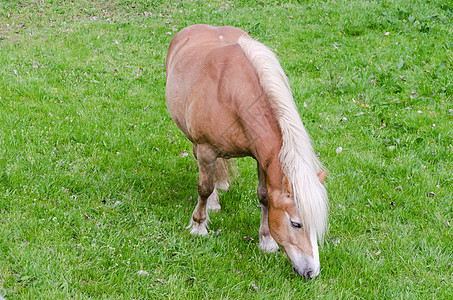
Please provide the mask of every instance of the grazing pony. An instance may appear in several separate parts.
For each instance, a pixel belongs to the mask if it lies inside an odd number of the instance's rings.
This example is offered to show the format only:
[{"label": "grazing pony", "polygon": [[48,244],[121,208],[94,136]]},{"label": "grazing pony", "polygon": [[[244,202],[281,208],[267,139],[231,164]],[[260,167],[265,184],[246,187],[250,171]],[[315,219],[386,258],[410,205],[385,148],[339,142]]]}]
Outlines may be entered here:
[{"label": "grazing pony", "polygon": [[326,228],[328,203],[326,190],[323,185],[326,171],[321,171],[321,165],[312,147],[311,142],[298,113],[286,76],[273,52],[265,46],[249,37],[244,31],[233,27],[214,27],[206,25],[193,25],[182,30],[174,36],[169,47],[166,63],[166,100],[169,113],[176,124],[193,144],[193,152],[198,162],[199,172],[198,190],[199,198],[190,223],[191,234],[207,235],[208,209],[220,210],[217,188],[227,189],[229,184],[228,172],[231,163],[228,158],[250,156],[256,159],[259,182],[257,191],[261,207],[262,217],[259,233],[259,246],[263,251],[273,252],[278,250],[277,242],[284,250],[296,271],[307,280],[320,274],[320,266],[317,240],[322,238]]}]

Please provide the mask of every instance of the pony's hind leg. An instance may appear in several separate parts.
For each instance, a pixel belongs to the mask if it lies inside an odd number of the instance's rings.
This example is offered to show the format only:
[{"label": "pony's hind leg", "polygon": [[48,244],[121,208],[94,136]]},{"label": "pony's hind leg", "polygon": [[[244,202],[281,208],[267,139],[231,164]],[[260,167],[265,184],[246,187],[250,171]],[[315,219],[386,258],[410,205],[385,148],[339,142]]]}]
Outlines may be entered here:
[{"label": "pony's hind leg", "polygon": [[216,183],[212,193],[211,194],[208,198],[207,203],[207,210],[210,211],[220,212],[221,210],[221,206],[219,201],[219,197],[217,189],[217,185]]},{"label": "pony's hind leg", "polygon": [[217,158],[215,152],[207,145],[197,145],[194,149],[195,155],[197,159],[199,170],[198,193],[199,194],[198,203],[193,213],[190,225],[191,230],[191,234],[207,235],[207,228],[208,216],[207,212],[208,200],[209,196],[218,197],[215,191],[214,174],[215,163]]},{"label": "pony's hind leg", "polygon": [[216,187],[217,187],[224,191],[227,191],[230,185],[232,180],[235,176],[237,172],[237,170],[233,160],[231,159],[218,158],[216,161],[215,169],[215,173]]},{"label": "pony's hind leg", "polygon": [[229,160],[221,158],[217,158],[215,164],[214,173],[215,181],[215,185],[214,189],[212,193],[209,197],[207,201],[207,207],[208,211],[213,211],[220,212],[221,206],[219,201],[218,188],[224,191],[228,190],[230,183],[230,173],[234,171],[234,167],[235,167],[233,162]]},{"label": "pony's hind leg", "polygon": [[268,219],[268,195],[263,172],[258,162],[258,175],[259,183],[257,191],[258,197],[261,204],[261,210],[262,216],[261,223],[259,231],[259,245],[260,249],[264,252],[278,252],[278,245],[273,238],[270,233]]},{"label": "pony's hind leg", "polygon": [[[216,180],[215,182],[214,189],[210,196],[208,197],[207,204],[207,210],[209,211],[213,211],[220,212],[221,208],[219,201],[219,196],[217,191],[217,187],[219,184],[218,182],[221,180],[226,180],[221,176],[223,175],[218,175],[225,173],[221,170],[223,165],[218,162],[223,159],[218,158],[220,159],[216,159],[214,170],[214,175]],[[198,145],[194,143],[193,146],[193,152],[194,156],[198,161]],[[219,187],[222,189],[222,186]],[[220,180],[218,179],[221,178]]]}]

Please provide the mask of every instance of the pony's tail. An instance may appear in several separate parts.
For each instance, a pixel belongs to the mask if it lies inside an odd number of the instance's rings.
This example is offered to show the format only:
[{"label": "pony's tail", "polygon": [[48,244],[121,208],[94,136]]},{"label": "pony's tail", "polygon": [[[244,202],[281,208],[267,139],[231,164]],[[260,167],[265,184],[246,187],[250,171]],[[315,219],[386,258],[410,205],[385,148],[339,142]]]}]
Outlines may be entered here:
[{"label": "pony's tail", "polygon": [[222,190],[227,191],[230,185],[232,180],[236,177],[237,172],[237,168],[232,159],[228,159],[218,158],[216,161],[215,166],[215,170],[214,170],[216,182],[216,186]]}]

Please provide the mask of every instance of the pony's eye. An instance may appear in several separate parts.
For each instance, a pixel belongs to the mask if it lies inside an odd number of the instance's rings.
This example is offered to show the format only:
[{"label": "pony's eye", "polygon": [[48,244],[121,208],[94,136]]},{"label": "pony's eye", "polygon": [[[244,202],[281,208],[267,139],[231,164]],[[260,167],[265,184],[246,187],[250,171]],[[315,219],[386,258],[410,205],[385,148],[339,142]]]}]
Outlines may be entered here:
[{"label": "pony's eye", "polygon": [[298,229],[302,228],[302,225],[299,223],[292,221],[291,222],[291,226],[294,228]]}]

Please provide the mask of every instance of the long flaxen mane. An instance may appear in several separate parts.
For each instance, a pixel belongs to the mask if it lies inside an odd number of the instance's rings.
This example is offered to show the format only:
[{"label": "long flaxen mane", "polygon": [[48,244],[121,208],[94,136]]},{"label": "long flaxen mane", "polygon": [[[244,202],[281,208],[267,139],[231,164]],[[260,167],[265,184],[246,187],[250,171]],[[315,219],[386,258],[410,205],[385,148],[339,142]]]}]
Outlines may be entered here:
[{"label": "long flaxen mane", "polygon": [[238,41],[245,55],[255,68],[259,77],[261,86],[267,95],[278,120],[282,135],[283,144],[279,156],[282,172],[287,178],[293,189],[295,203],[299,210],[304,227],[308,227],[316,232],[318,239],[322,240],[327,224],[327,217],[328,203],[326,190],[319,180],[317,175],[322,166],[313,149],[310,138],[302,122],[297,110],[287,78],[275,54],[264,45],[254,40],[247,35],[243,35]]}]

